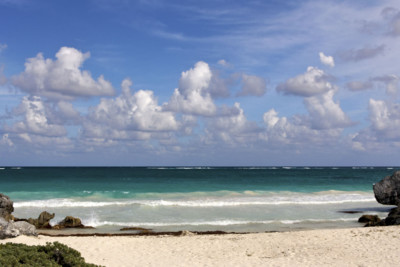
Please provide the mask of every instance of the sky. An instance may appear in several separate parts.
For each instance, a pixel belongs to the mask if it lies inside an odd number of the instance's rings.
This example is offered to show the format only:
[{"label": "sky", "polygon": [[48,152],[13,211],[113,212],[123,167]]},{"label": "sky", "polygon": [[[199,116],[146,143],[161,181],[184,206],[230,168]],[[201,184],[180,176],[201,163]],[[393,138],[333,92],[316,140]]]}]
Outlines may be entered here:
[{"label": "sky", "polygon": [[68,0],[0,0],[0,165],[5,166],[302,166],[400,166],[400,104],[399,100],[400,50],[400,2],[396,0],[306,0],[302,1],[254,0],[170,1],[154,0]]}]

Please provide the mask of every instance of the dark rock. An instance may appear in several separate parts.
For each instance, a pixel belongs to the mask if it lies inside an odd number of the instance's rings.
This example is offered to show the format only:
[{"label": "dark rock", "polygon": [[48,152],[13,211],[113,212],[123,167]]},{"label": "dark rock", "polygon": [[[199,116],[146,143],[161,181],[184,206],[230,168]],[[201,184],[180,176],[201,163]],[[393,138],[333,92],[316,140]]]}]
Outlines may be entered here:
[{"label": "dark rock", "polygon": [[377,223],[381,221],[381,219],[376,215],[362,215],[358,220],[358,222],[363,223],[370,223],[368,222]]},{"label": "dark rock", "polygon": [[385,219],[385,224],[388,225],[400,225],[400,207],[399,207],[392,209],[388,215]]},{"label": "dark rock", "polygon": [[4,218],[7,222],[8,221],[13,219],[13,216],[10,214],[14,211],[13,204],[13,203],[8,196],[5,195],[0,193],[0,217]]},{"label": "dark rock", "polygon": [[380,203],[386,205],[397,205],[397,207],[400,203],[400,171],[396,171],[393,175],[389,176],[386,177],[379,182],[373,185],[373,188],[376,200]]},{"label": "dark rock", "polygon": [[40,229],[47,228],[51,228],[50,221],[52,219],[56,216],[55,215],[54,213],[51,214],[46,211],[43,211],[39,216],[37,222]]},{"label": "dark rock", "polygon": [[363,223],[367,223],[363,226],[367,227],[374,226],[382,226],[386,225],[385,222],[385,220],[381,220],[377,215],[364,215],[359,218],[358,222]]},{"label": "dark rock", "polygon": [[60,222],[59,222],[58,226],[60,226],[60,228],[82,228],[86,227],[82,224],[80,219],[72,216],[66,216],[65,219]]},{"label": "dark rock", "polygon": [[388,215],[389,216],[400,216],[400,207],[396,207],[396,208],[391,209]]},{"label": "dark rock", "polygon": [[367,224],[364,226],[383,226],[396,225],[400,225],[400,207],[396,207],[398,208],[393,208],[385,219],[381,220],[378,216],[374,215],[364,215],[359,218],[358,222]]}]

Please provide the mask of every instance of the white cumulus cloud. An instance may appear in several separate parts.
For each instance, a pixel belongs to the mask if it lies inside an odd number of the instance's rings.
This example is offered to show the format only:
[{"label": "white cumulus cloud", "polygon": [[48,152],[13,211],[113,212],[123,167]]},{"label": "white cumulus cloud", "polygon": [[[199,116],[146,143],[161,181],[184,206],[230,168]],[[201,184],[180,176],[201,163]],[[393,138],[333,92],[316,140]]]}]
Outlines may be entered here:
[{"label": "white cumulus cloud", "polygon": [[122,94],[115,98],[109,99],[103,98],[99,104],[91,109],[88,115],[86,124],[84,126],[86,133],[92,133],[97,136],[107,136],[106,132],[119,131],[118,135],[128,139],[131,132],[143,132],[142,137],[146,138],[150,137],[149,132],[178,131],[179,125],[175,118],[173,112],[165,111],[158,104],[153,92],[149,90],[140,90],[132,94],[129,88],[132,84],[130,80],[124,80],[122,83]]},{"label": "white cumulus cloud", "polygon": [[334,59],[332,56],[327,56],[322,52],[320,52],[319,55],[321,63],[323,63],[323,64],[328,66],[333,67],[335,66]]},{"label": "white cumulus cloud", "polygon": [[315,67],[308,67],[306,73],[297,76],[289,79],[285,82],[278,85],[276,90],[285,94],[289,94],[308,97],[324,93],[334,89],[334,87],[329,81],[330,77],[321,70]]},{"label": "white cumulus cloud", "polygon": [[378,100],[370,99],[369,102],[369,118],[371,122],[371,126],[372,130],[376,132],[380,140],[381,139],[400,139],[400,104],[389,104],[382,100]]},{"label": "white cumulus cloud", "polygon": [[194,68],[182,73],[179,83],[179,88],[176,88],[170,100],[166,105],[167,109],[177,112],[181,112],[185,114],[199,115],[204,116],[210,116],[215,115],[217,108],[213,101],[210,91],[210,86],[213,74],[208,64],[202,61],[195,63]]},{"label": "white cumulus cloud", "polygon": [[65,128],[61,125],[56,124],[52,123],[48,120],[48,112],[45,107],[43,102],[40,97],[30,97],[25,96],[22,100],[21,104],[16,110],[16,115],[22,115],[24,119],[21,121],[15,123],[12,127],[7,129],[11,132],[22,134],[31,134],[50,137],[64,136],[66,132]]},{"label": "white cumulus cloud", "polygon": [[352,125],[353,124],[349,118],[341,108],[339,104],[333,100],[333,98],[335,91],[331,90],[324,94],[306,98],[304,100],[305,104],[310,116],[311,127],[315,129],[325,129],[344,128]]},{"label": "white cumulus cloud", "polygon": [[114,95],[114,90],[110,82],[105,80],[103,76],[98,77],[95,81],[89,72],[81,69],[83,62],[90,57],[90,53],[83,53],[74,48],[68,47],[63,47],[56,53],[56,60],[45,58],[40,52],[35,58],[29,58],[25,64],[25,71],[16,76],[12,77],[13,84],[23,90],[33,95],[43,96],[52,99],[72,99],[79,97],[110,95]]},{"label": "white cumulus cloud", "polygon": [[207,133],[206,142],[208,143],[217,142],[215,143],[223,142],[232,145],[242,145],[254,141],[260,128],[254,122],[248,121],[244,114],[244,110],[241,108],[239,103],[235,103],[232,108],[227,108],[225,112],[221,112],[226,115],[209,119],[205,131]]},{"label": "white cumulus cloud", "polygon": [[308,112],[308,116],[302,116],[302,124],[307,125],[313,129],[335,129],[348,127],[353,124],[349,118],[342,109],[339,104],[340,103],[334,101],[333,98],[338,89],[335,85],[330,82],[331,77],[327,75],[320,69],[312,67],[308,67],[307,72],[305,73],[289,79],[284,83],[278,85],[277,90],[289,94],[299,95],[304,97],[304,103]]},{"label": "white cumulus cloud", "polygon": [[314,129],[305,124],[300,116],[295,116],[288,118],[284,116],[280,117],[275,109],[271,109],[263,114],[263,120],[266,127],[265,131],[260,134],[260,138],[266,142],[271,147],[282,149],[282,145],[288,145],[292,150],[296,147],[306,147],[312,144],[315,146],[323,146],[328,142],[337,141],[341,131],[340,129],[325,129],[327,130]]}]

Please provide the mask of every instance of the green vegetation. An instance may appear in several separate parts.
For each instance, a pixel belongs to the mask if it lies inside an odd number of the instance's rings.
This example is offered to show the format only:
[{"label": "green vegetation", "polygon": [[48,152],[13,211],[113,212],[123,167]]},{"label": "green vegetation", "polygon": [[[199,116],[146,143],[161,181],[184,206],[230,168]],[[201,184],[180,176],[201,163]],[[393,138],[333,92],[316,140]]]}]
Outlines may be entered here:
[{"label": "green vegetation", "polygon": [[20,266],[57,267],[61,266],[66,267],[92,267],[97,265],[85,263],[84,259],[78,251],[58,242],[48,243],[44,246],[30,246],[23,244],[8,243],[4,244],[0,244],[0,266],[5,266],[9,267]]}]

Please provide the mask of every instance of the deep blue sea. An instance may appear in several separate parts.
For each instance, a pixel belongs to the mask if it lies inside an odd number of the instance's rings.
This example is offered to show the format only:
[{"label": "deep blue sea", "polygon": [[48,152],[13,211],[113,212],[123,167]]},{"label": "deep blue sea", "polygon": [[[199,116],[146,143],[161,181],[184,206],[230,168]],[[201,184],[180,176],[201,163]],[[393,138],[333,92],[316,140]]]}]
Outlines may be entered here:
[{"label": "deep blue sea", "polygon": [[[133,226],[149,228],[158,231],[193,230],[203,231],[210,230],[237,231],[280,231],[300,229],[351,227],[362,226],[356,222],[362,213],[375,214],[385,217],[390,206],[384,206],[377,203],[373,195],[372,184],[391,174],[398,168],[394,167],[19,167],[1,167],[0,172],[0,192],[10,196],[14,202],[14,215],[21,218],[36,217],[44,210],[57,214],[52,221],[53,225],[68,215],[81,218],[85,225],[97,227],[96,231],[114,232],[123,227]],[[349,214],[340,211],[358,211],[361,213]]]}]

